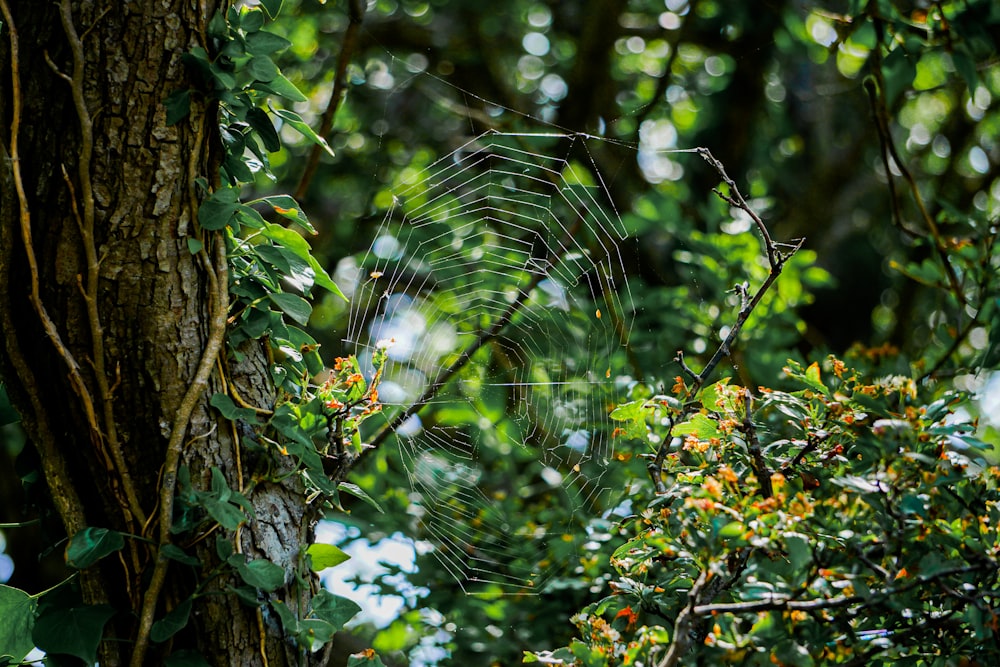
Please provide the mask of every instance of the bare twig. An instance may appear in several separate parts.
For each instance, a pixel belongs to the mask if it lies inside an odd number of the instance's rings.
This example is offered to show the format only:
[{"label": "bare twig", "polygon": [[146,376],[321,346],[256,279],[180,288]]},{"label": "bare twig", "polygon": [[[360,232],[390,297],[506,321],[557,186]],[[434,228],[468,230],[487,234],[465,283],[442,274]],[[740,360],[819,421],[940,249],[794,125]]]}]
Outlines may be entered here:
[{"label": "bare twig", "polygon": [[[361,0],[348,0],[349,23],[344,35],[337,63],[332,92],[326,108],[322,116],[319,136],[326,139],[332,129],[333,121],[343,99],[346,86],[346,71],[358,43],[358,36],[365,10],[365,3]],[[296,201],[304,198],[317,169],[323,148],[315,143],[311,148],[304,170],[294,194]]]},{"label": "bare twig", "polygon": [[675,359],[694,382],[693,391],[696,392],[704,383],[724,357],[728,356],[746,321],[762,299],[764,295],[780,275],[785,264],[804,244],[805,238],[796,239],[789,243],[776,243],[772,238],[764,222],[746,201],[732,178],[727,174],[723,165],[707,148],[701,147],[689,150],[699,155],[714,168],[730,192],[724,193],[719,189],[714,190],[719,197],[732,206],[746,213],[754,223],[761,237],[768,260],[770,270],[768,276],[751,298],[747,284],[740,285],[736,288],[741,297],[741,306],[735,322],[724,341],[720,344],[709,361],[699,374],[695,372],[684,362],[683,352],[679,351]]},{"label": "bare twig", "polygon": [[531,292],[542,278],[542,274],[536,274],[525,288],[520,291],[518,297],[496,321],[489,328],[481,333],[459,356],[452,364],[441,370],[434,380],[429,384],[422,394],[403,411],[398,414],[374,436],[369,445],[353,462],[352,466],[359,462],[366,452],[374,450],[401,426],[407,420],[422,409],[459,370],[463,368],[481,347],[496,338],[509,323],[526,302]]}]

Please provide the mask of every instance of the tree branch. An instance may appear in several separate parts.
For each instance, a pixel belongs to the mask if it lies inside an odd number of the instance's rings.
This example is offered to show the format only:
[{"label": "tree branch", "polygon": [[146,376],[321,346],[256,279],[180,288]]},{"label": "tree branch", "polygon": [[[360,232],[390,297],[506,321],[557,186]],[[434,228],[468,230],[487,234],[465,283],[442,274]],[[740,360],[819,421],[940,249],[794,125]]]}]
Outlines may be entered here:
[{"label": "tree branch", "polygon": [[762,219],[749,205],[739,190],[734,180],[727,174],[723,165],[707,148],[699,147],[685,151],[697,153],[714,168],[730,191],[726,194],[717,189],[713,191],[728,204],[745,212],[753,221],[762,238],[770,269],[768,277],[754,295],[750,297],[747,285],[743,285],[736,287],[741,295],[741,306],[736,321],[723,341],[700,373],[696,373],[685,364],[683,354],[680,350],[675,359],[694,381],[693,392],[697,391],[704,383],[724,357],[729,355],[747,319],[760,302],[767,291],[780,275],[784,265],[804,244],[805,238],[796,239],[789,243],[775,243]]},{"label": "tree branch", "polygon": [[691,641],[690,633],[693,625],[693,617],[698,615],[697,611],[702,591],[708,580],[708,570],[701,572],[688,594],[688,603],[679,613],[675,621],[672,638],[667,653],[661,661],[657,663],[655,667],[675,667],[681,658],[686,654]]},{"label": "tree branch", "polygon": [[[346,82],[346,70],[358,43],[358,36],[365,10],[365,3],[361,0],[349,0],[348,4],[349,24],[345,32],[338,57],[332,92],[322,117],[318,135],[326,140],[331,131],[334,119],[345,94]],[[294,194],[296,201],[304,198],[317,169],[323,148],[317,144],[312,144],[302,175]]]}]

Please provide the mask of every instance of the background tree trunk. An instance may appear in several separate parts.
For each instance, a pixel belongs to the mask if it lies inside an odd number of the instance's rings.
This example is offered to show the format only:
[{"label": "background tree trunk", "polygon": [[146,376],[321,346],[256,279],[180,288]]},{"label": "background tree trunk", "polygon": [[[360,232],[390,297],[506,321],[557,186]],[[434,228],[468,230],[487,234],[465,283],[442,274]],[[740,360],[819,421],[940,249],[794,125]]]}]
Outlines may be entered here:
[{"label": "background tree trunk", "polygon": [[[236,536],[217,530],[188,551],[203,560],[201,571],[173,563],[153,615],[157,619],[186,599],[219,559],[214,545],[219,534],[249,557],[266,557],[284,568],[289,586],[311,528],[298,483],[250,485],[252,466],[240,459],[233,425],[208,406],[209,396],[224,389],[220,371],[228,362],[211,358],[211,379],[189,393],[197,400],[187,420],[181,411],[211,335],[212,322],[226,306],[225,253],[211,250],[225,241],[220,234],[202,236],[196,224],[199,193],[194,179],[217,182],[217,137],[215,109],[193,94],[190,116],[168,127],[163,99],[172,91],[192,86],[180,56],[197,45],[212,51],[204,32],[219,0],[102,3],[7,0],[9,15],[0,34],[0,312],[4,334],[1,372],[32,444],[37,448],[52,500],[68,536],[91,525],[160,540],[160,494],[168,443],[175,428],[184,429],[182,463],[189,466],[193,488],[207,489],[212,467],[220,468],[232,489],[246,490],[257,515]],[[166,646],[149,649],[145,664],[155,664],[175,649],[195,648],[215,665],[281,664],[298,661],[275,620],[225,594],[197,598],[189,625]],[[81,588],[86,604],[109,603],[119,611],[104,636],[135,639],[146,589],[157,558],[156,548],[129,538],[123,551],[82,573]],[[247,395],[268,405],[274,401],[260,349],[251,349],[242,367],[230,371]],[[105,642],[100,661],[105,665],[129,664],[132,642]],[[308,603],[309,592],[277,590],[277,598]],[[236,582],[222,576],[208,584],[208,592],[220,592]],[[209,253],[191,254],[189,239],[201,239]]]}]

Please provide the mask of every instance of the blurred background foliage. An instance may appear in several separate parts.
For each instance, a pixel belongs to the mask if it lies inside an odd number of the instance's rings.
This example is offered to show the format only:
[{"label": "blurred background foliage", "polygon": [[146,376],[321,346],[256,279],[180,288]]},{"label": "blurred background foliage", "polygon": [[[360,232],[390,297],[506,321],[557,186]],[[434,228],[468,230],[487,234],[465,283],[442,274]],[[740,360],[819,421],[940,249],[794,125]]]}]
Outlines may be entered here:
[{"label": "blurred background foliage", "polygon": [[[806,237],[805,245],[750,320],[723,373],[747,387],[779,385],[788,358],[805,362],[860,345],[886,350],[892,370],[975,392],[984,386],[999,356],[993,226],[1000,208],[1000,59],[1000,10],[992,0],[945,1],[669,0],[326,0],[287,0],[278,22],[269,28],[292,42],[278,64],[310,98],[293,109],[325,135],[335,152],[310,166],[312,146],[290,127],[278,128],[285,147],[269,156],[276,182],[260,176],[259,191],[294,193],[319,231],[313,247],[333,276],[343,279],[355,255],[368,249],[399,182],[487,130],[584,132],[608,139],[586,143],[590,153],[568,155],[596,173],[607,187],[607,207],[616,211],[636,241],[625,249],[636,316],[629,343],[643,363],[632,375],[653,387],[674,382],[677,349],[696,367],[708,360],[740,304],[733,287],[745,281],[758,285],[768,270],[750,220],[734,212],[713,193],[719,175],[695,155],[667,151],[704,145],[720,160],[778,241]],[[596,514],[539,514],[528,494],[495,495],[510,518],[560,527],[566,538],[551,540],[542,561],[569,563],[544,591],[503,597],[497,589],[472,598],[420,547],[415,572],[377,575],[375,586],[406,598],[404,609],[386,630],[356,630],[389,660],[474,665],[519,663],[522,651],[566,643],[574,631],[567,618],[606,592],[609,554],[621,543],[614,523],[627,508],[631,480],[646,475],[637,452],[624,447],[601,483],[614,490]],[[392,447],[382,447],[351,479],[381,503],[383,514],[363,504],[346,504],[344,543],[362,535],[371,545],[397,533],[425,541],[411,502],[408,477]],[[543,471],[536,454],[525,450],[484,462],[483,492],[531,485]],[[316,306],[310,325],[328,360],[341,353],[348,305],[329,294]],[[3,520],[19,520],[20,501],[5,499]],[[15,557],[15,576],[32,577],[33,562]],[[16,436],[7,439],[9,455],[21,446]]]}]

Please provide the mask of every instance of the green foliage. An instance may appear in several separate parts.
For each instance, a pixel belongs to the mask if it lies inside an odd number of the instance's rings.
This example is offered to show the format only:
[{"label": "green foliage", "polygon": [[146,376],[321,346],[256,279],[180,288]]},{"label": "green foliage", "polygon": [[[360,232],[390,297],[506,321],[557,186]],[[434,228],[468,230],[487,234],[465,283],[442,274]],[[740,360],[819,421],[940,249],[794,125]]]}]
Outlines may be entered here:
[{"label": "green foliage", "polygon": [[72,537],[67,547],[65,556],[67,564],[78,569],[85,569],[111,553],[121,550],[124,546],[124,539],[121,533],[103,528],[86,527]]},{"label": "green foliage", "polygon": [[619,577],[611,585],[613,595],[585,608],[574,620],[585,639],[550,657],[574,664],[626,664],[649,661],[668,650],[715,664],[832,664],[863,659],[866,664],[897,664],[931,654],[991,663],[1000,657],[989,639],[995,617],[991,589],[1000,574],[1000,538],[996,530],[1000,477],[984,456],[989,447],[974,436],[974,425],[955,416],[966,397],[953,391],[923,393],[910,377],[874,374],[869,361],[880,352],[858,348],[850,366],[835,357],[805,367],[791,362],[785,370],[792,391],[762,390],[756,408],[748,389],[721,381],[691,396],[681,384],[675,387],[684,406],[662,400],[637,401],[649,414],[625,408],[619,413],[662,443],[651,486],[635,490],[636,515],[622,523],[630,538],[611,555]]},{"label": "green foliage", "polygon": [[32,630],[35,624],[36,600],[23,591],[8,586],[0,585],[0,615],[5,620],[0,629],[0,661],[5,655],[10,657],[17,663],[35,647],[32,638]]}]

